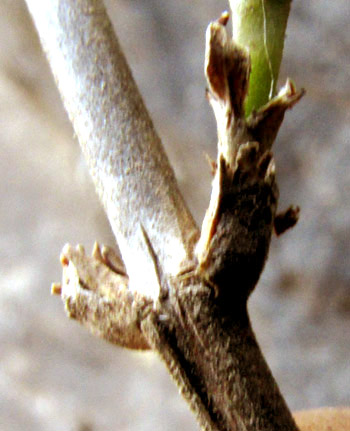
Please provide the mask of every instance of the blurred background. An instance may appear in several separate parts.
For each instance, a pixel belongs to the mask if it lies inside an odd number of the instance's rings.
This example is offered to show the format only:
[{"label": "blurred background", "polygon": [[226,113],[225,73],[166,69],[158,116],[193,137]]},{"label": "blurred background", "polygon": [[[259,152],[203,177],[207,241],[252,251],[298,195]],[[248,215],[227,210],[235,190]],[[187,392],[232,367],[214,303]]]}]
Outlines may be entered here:
[{"label": "blurred background", "polygon": [[[0,192],[1,199],[0,230],[0,421],[4,430],[88,431],[197,430],[198,426],[158,358],[151,353],[141,354],[114,347],[92,336],[76,323],[67,319],[60,298],[50,296],[50,282],[60,280],[59,252],[65,243],[81,243],[90,249],[95,239],[113,246],[113,237],[88,175],[71,127],[68,121],[23,0],[1,0],[0,5]],[[294,0],[288,28],[280,83],[289,76],[308,91],[306,97],[287,115],[275,147],[282,209],[293,203],[301,206],[301,217],[297,226],[272,243],[268,264],[250,303],[252,321],[263,350],[283,393],[293,410],[321,406],[350,405],[350,168],[350,66],[349,0],[311,1]],[[107,5],[119,38],[175,170],[183,193],[198,222],[202,220],[210,195],[210,172],[204,155],[216,156],[216,128],[213,115],[204,97],[205,81],[203,76],[204,36],[207,24],[229,6],[223,1],[107,0]]]}]

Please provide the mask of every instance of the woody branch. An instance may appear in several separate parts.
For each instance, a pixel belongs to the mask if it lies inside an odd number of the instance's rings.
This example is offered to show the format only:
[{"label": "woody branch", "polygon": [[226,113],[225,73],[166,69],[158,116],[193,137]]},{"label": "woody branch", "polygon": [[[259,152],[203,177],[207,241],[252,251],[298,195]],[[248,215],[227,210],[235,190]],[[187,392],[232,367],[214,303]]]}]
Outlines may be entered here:
[{"label": "woody branch", "polygon": [[[63,253],[64,277],[62,287],[53,288],[58,293],[60,289],[70,315],[82,321],[109,340],[129,347],[144,348],[151,347],[160,354],[181,391],[196,413],[201,424],[207,430],[231,431],[281,429],[296,430],[296,426],[255,340],[247,313],[246,302],[259,277],[267,256],[271,234],[276,218],[277,191],[271,147],[286,110],[302,96],[289,81],[277,97],[246,120],[244,108],[250,69],[249,58],[243,49],[236,47],[226,34],[227,15],[223,16],[208,28],[206,73],[209,87],[209,98],[218,122],[219,150],[211,200],[195,254],[194,248],[199,232],[178,190],[174,176],[129,70],[101,1],[95,0],[72,1],[68,0],[41,2],[37,0],[26,0],[34,20],[62,96],[122,253],[126,271],[113,264],[114,257],[96,247],[92,258],[88,258],[82,249],[74,250],[68,247]],[[295,222],[296,212],[290,209],[290,219],[283,217],[285,228]]]}]

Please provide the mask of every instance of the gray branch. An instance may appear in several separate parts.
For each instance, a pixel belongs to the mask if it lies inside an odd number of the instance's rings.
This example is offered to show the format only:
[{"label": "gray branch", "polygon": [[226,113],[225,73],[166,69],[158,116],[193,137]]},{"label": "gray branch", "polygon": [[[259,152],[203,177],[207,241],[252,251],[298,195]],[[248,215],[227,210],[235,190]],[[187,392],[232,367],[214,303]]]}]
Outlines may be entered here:
[{"label": "gray branch", "polygon": [[173,276],[182,271],[184,264],[190,260],[194,242],[198,239],[198,230],[181,196],[172,170],[132,76],[101,0],[44,0],[26,0],[58,86],[65,106],[87,161],[97,189],[118,242],[130,281],[130,287],[156,299],[159,293],[155,263],[145,240],[145,231],[164,273]]},{"label": "gray branch", "polygon": [[[70,315],[112,342],[133,348],[151,348],[158,352],[206,431],[262,431],[275,430],[296,431],[297,427],[259,348],[250,325],[246,302],[260,275],[266,259],[273,227],[278,196],[271,145],[286,111],[302,96],[290,84],[268,105],[246,121],[243,106],[249,69],[249,58],[230,41],[224,28],[228,18],[226,14],[209,27],[207,50],[208,95],[219,123],[219,151],[210,206],[206,216],[196,254],[198,263],[193,255],[199,232],[180,194],[171,168],[126,63],[101,0],[26,0],[34,20],[63,99],[121,250],[127,273],[119,273],[110,256],[96,250],[89,259],[82,249],[65,248],[61,260],[65,270],[62,285],[53,285],[53,292],[61,294]],[[127,288],[127,274],[134,294]],[[284,220],[283,228],[290,224],[290,220]]]}]

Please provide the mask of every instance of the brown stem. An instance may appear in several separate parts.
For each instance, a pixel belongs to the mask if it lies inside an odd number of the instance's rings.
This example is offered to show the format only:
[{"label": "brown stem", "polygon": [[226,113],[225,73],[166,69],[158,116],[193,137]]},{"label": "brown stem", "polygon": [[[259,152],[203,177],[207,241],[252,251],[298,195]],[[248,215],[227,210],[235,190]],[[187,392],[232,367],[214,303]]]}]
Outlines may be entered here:
[{"label": "brown stem", "polygon": [[129,295],[125,273],[116,275],[114,267],[97,254],[97,260],[77,259],[71,249],[61,260],[65,268],[62,286],[55,285],[53,291],[63,295],[69,314],[96,330],[107,339],[129,347],[144,348],[150,347],[157,351],[166,363],[172,376],[196,413],[205,431],[293,431],[297,428],[257,345],[246,310],[246,302],[259,277],[267,255],[275,214],[277,199],[273,160],[270,148],[286,109],[294,104],[298,97],[291,85],[254,118],[245,120],[243,103],[246,95],[249,72],[249,59],[244,50],[236,48],[225,33],[226,15],[209,27],[208,37],[209,45],[207,72],[210,100],[218,120],[219,152],[212,197],[197,250],[198,266],[194,266],[193,248],[198,236],[198,230],[178,190],[174,176],[112,29],[101,0],[48,0],[44,2],[26,0],[33,17],[63,98],[120,247],[129,277],[129,289],[136,291]]},{"label": "brown stem", "polygon": [[[205,430],[216,431],[275,431],[279,430],[294,431],[298,429],[263,356],[252,331],[245,305],[241,303],[223,304],[217,301],[209,287],[202,284],[196,284],[196,280],[192,279],[189,287],[177,286],[176,293],[170,300],[170,304],[164,303],[157,314],[152,314],[142,322],[143,331],[147,336],[150,345],[159,352],[180,389],[182,394],[188,401]],[[164,318],[159,318],[160,313]]]}]

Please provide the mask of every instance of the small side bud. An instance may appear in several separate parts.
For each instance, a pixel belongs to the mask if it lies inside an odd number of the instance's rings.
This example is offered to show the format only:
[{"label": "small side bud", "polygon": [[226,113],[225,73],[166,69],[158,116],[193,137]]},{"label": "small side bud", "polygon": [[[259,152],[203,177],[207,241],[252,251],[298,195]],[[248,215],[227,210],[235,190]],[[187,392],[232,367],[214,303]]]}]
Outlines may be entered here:
[{"label": "small side bud", "polygon": [[297,206],[291,206],[286,210],[276,215],[274,222],[274,229],[277,236],[281,235],[282,234],[287,230],[295,226],[299,218],[300,212],[300,208]]},{"label": "small side bud", "polygon": [[60,296],[62,292],[62,285],[59,283],[52,283],[51,286],[51,293],[52,295],[56,295]]}]

